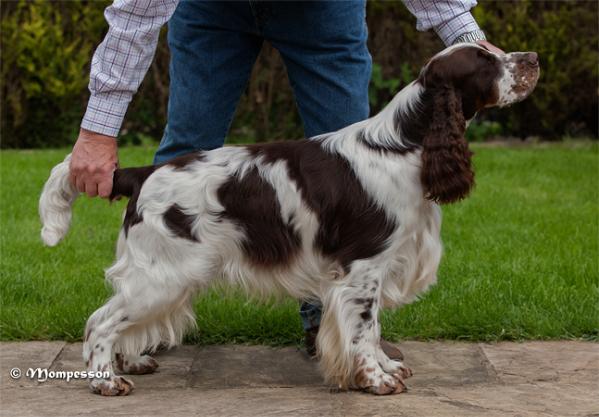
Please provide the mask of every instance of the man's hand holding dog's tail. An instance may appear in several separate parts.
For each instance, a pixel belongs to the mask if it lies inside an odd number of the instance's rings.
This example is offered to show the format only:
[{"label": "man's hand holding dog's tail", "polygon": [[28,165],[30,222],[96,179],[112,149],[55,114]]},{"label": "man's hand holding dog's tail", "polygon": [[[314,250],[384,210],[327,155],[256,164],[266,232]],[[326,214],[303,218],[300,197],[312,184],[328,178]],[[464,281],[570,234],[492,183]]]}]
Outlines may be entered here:
[{"label": "man's hand holding dog's tail", "polygon": [[118,166],[117,143],[116,138],[93,132],[85,129],[81,129],[78,139],[73,148],[70,166],[70,181],[76,187],[79,192],[85,193],[90,197],[99,196],[103,198],[108,198],[111,192],[113,183],[113,172]]}]

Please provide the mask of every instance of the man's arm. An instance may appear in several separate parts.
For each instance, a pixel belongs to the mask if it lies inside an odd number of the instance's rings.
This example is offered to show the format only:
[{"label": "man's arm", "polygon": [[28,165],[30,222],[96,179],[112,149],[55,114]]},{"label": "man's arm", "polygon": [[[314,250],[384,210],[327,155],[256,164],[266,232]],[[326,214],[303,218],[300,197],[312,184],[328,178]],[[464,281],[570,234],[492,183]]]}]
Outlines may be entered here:
[{"label": "man's arm", "polygon": [[446,46],[452,45],[462,36],[472,35],[472,41],[484,40],[484,34],[469,11],[477,4],[476,0],[467,0],[463,1],[451,0],[404,0],[404,4],[417,19],[417,30],[424,31],[433,28]]},{"label": "man's arm", "polygon": [[89,88],[91,94],[78,139],[73,149],[70,169],[72,182],[80,192],[84,192],[91,196],[109,197],[112,187],[112,174],[118,162],[116,139],[129,103],[144,78],[154,56],[161,27],[171,18],[179,0],[116,0],[105,11],[105,17],[109,25],[109,30],[101,44],[97,48],[92,59]]}]

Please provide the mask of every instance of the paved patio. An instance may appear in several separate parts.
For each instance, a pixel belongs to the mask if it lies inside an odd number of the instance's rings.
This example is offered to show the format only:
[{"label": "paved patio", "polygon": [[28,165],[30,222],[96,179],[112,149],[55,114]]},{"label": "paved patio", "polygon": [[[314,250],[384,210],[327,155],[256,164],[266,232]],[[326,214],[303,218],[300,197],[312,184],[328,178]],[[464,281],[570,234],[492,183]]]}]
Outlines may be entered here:
[{"label": "paved patio", "polygon": [[599,417],[599,344],[583,342],[539,342],[484,344],[441,342],[405,342],[400,344],[414,375],[408,382],[409,391],[400,395],[377,397],[359,392],[333,392],[323,384],[315,364],[295,348],[274,349],[256,346],[184,346],[156,356],[160,366],[154,375],[130,376],[136,387],[131,396],[106,398],[91,394],[84,380],[35,382],[24,376],[14,381],[8,372],[17,366],[24,373],[30,367],[57,370],[83,370],[80,344],[67,344],[63,342],[0,343],[0,410],[2,416],[322,416],[503,416],[570,416]]}]

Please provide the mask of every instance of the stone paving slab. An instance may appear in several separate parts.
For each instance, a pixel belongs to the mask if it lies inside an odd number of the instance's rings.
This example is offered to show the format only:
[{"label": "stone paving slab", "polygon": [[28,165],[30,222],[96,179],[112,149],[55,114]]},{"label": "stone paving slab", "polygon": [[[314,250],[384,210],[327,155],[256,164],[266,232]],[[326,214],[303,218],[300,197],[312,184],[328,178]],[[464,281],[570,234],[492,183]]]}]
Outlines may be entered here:
[{"label": "stone paving slab", "polygon": [[410,386],[433,387],[477,384],[495,381],[496,377],[495,371],[487,365],[487,360],[479,345],[472,343],[439,342],[431,343],[407,341],[400,344],[401,348],[406,358],[406,364],[413,370],[414,375],[410,380]]},{"label": "stone paving slab", "polygon": [[[0,387],[4,387],[7,384],[14,384],[15,382],[9,378],[9,372],[12,368],[16,367],[20,369],[24,369],[32,366],[44,368],[49,368],[55,359],[67,343],[60,341],[54,342],[4,342],[0,343]],[[36,382],[23,378],[18,381],[19,386],[37,386]]]},{"label": "stone paving slab", "polygon": [[415,374],[408,382],[409,392],[400,395],[377,397],[359,392],[334,392],[324,385],[315,364],[295,348],[276,349],[256,346],[184,346],[156,356],[160,366],[154,375],[131,376],[136,388],[130,396],[105,398],[89,393],[85,381],[50,381],[39,383],[23,378],[15,381],[7,377],[11,367],[47,367],[53,370],[82,370],[81,344],[65,344],[61,342],[29,342],[25,343],[0,343],[0,415],[5,416],[266,416],[500,416],[599,416],[599,344],[580,342],[539,342],[484,344],[445,342],[403,342],[400,346]]},{"label": "stone paving slab", "polygon": [[323,380],[318,370],[315,362],[302,353],[296,348],[285,348],[277,349],[261,346],[208,346],[200,350],[192,369],[191,386],[208,388],[223,387],[287,387],[312,386],[323,385]]},{"label": "stone paving slab", "polygon": [[482,344],[481,347],[485,355],[498,373],[501,380],[507,383],[534,383],[546,381],[551,382],[559,382],[563,384],[576,384],[584,382],[599,383],[599,344],[572,341],[567,343],[556,341],[544,341],[542,342],[512,343]]}]

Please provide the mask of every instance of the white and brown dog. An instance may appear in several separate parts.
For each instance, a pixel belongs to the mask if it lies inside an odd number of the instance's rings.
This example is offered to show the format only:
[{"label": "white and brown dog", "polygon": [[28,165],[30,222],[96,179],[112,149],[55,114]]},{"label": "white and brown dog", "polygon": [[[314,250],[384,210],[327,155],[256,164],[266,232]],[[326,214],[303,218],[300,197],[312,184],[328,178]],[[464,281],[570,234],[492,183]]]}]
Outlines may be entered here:
[{"label": "white and brown dog", "polygon": [[[419,78],[400,91],[380,114],[337,131],[306,140],[231,147],[189,154],[162,165],[115,170],[112,197],[130,197],[116,249],[116,262],[105,272],[115,295],[87,321],[83,357],[90,371],[111,371],[111,378],[91,380],[91,390],[106,396],[128,394],[134,384],[115,373],[149,373],[158,365],[146,352],[154,350],[160,343],[178,344],[187,328],[195,323],[192,302],[196,295],[215,281],[225,281],[260,294],[285,293],[297,299],[323,301],[324,313],[317,341],[320,363],[326,380],[340,387],[364,389],[376,394],[401,393],[411,372],[402,362],[389,359],[379,347],[379,309],[408,304],[435,282],[442,249],[440,237],[441,215],[439,204],[455,202],[467,196],[474,184],[470,152],[464,137],[467,121],[483,108],[508,105],[524,99],[534,89],[539,75],[537,55],[531,52],[497,55],[476,44],[462,44],[446,49],[431,59],[420,73]],[[79,193],[69,181],[69,156],[52,170],[40,199],[43,242],[55,246],[69,230],[71,206]]]}]

